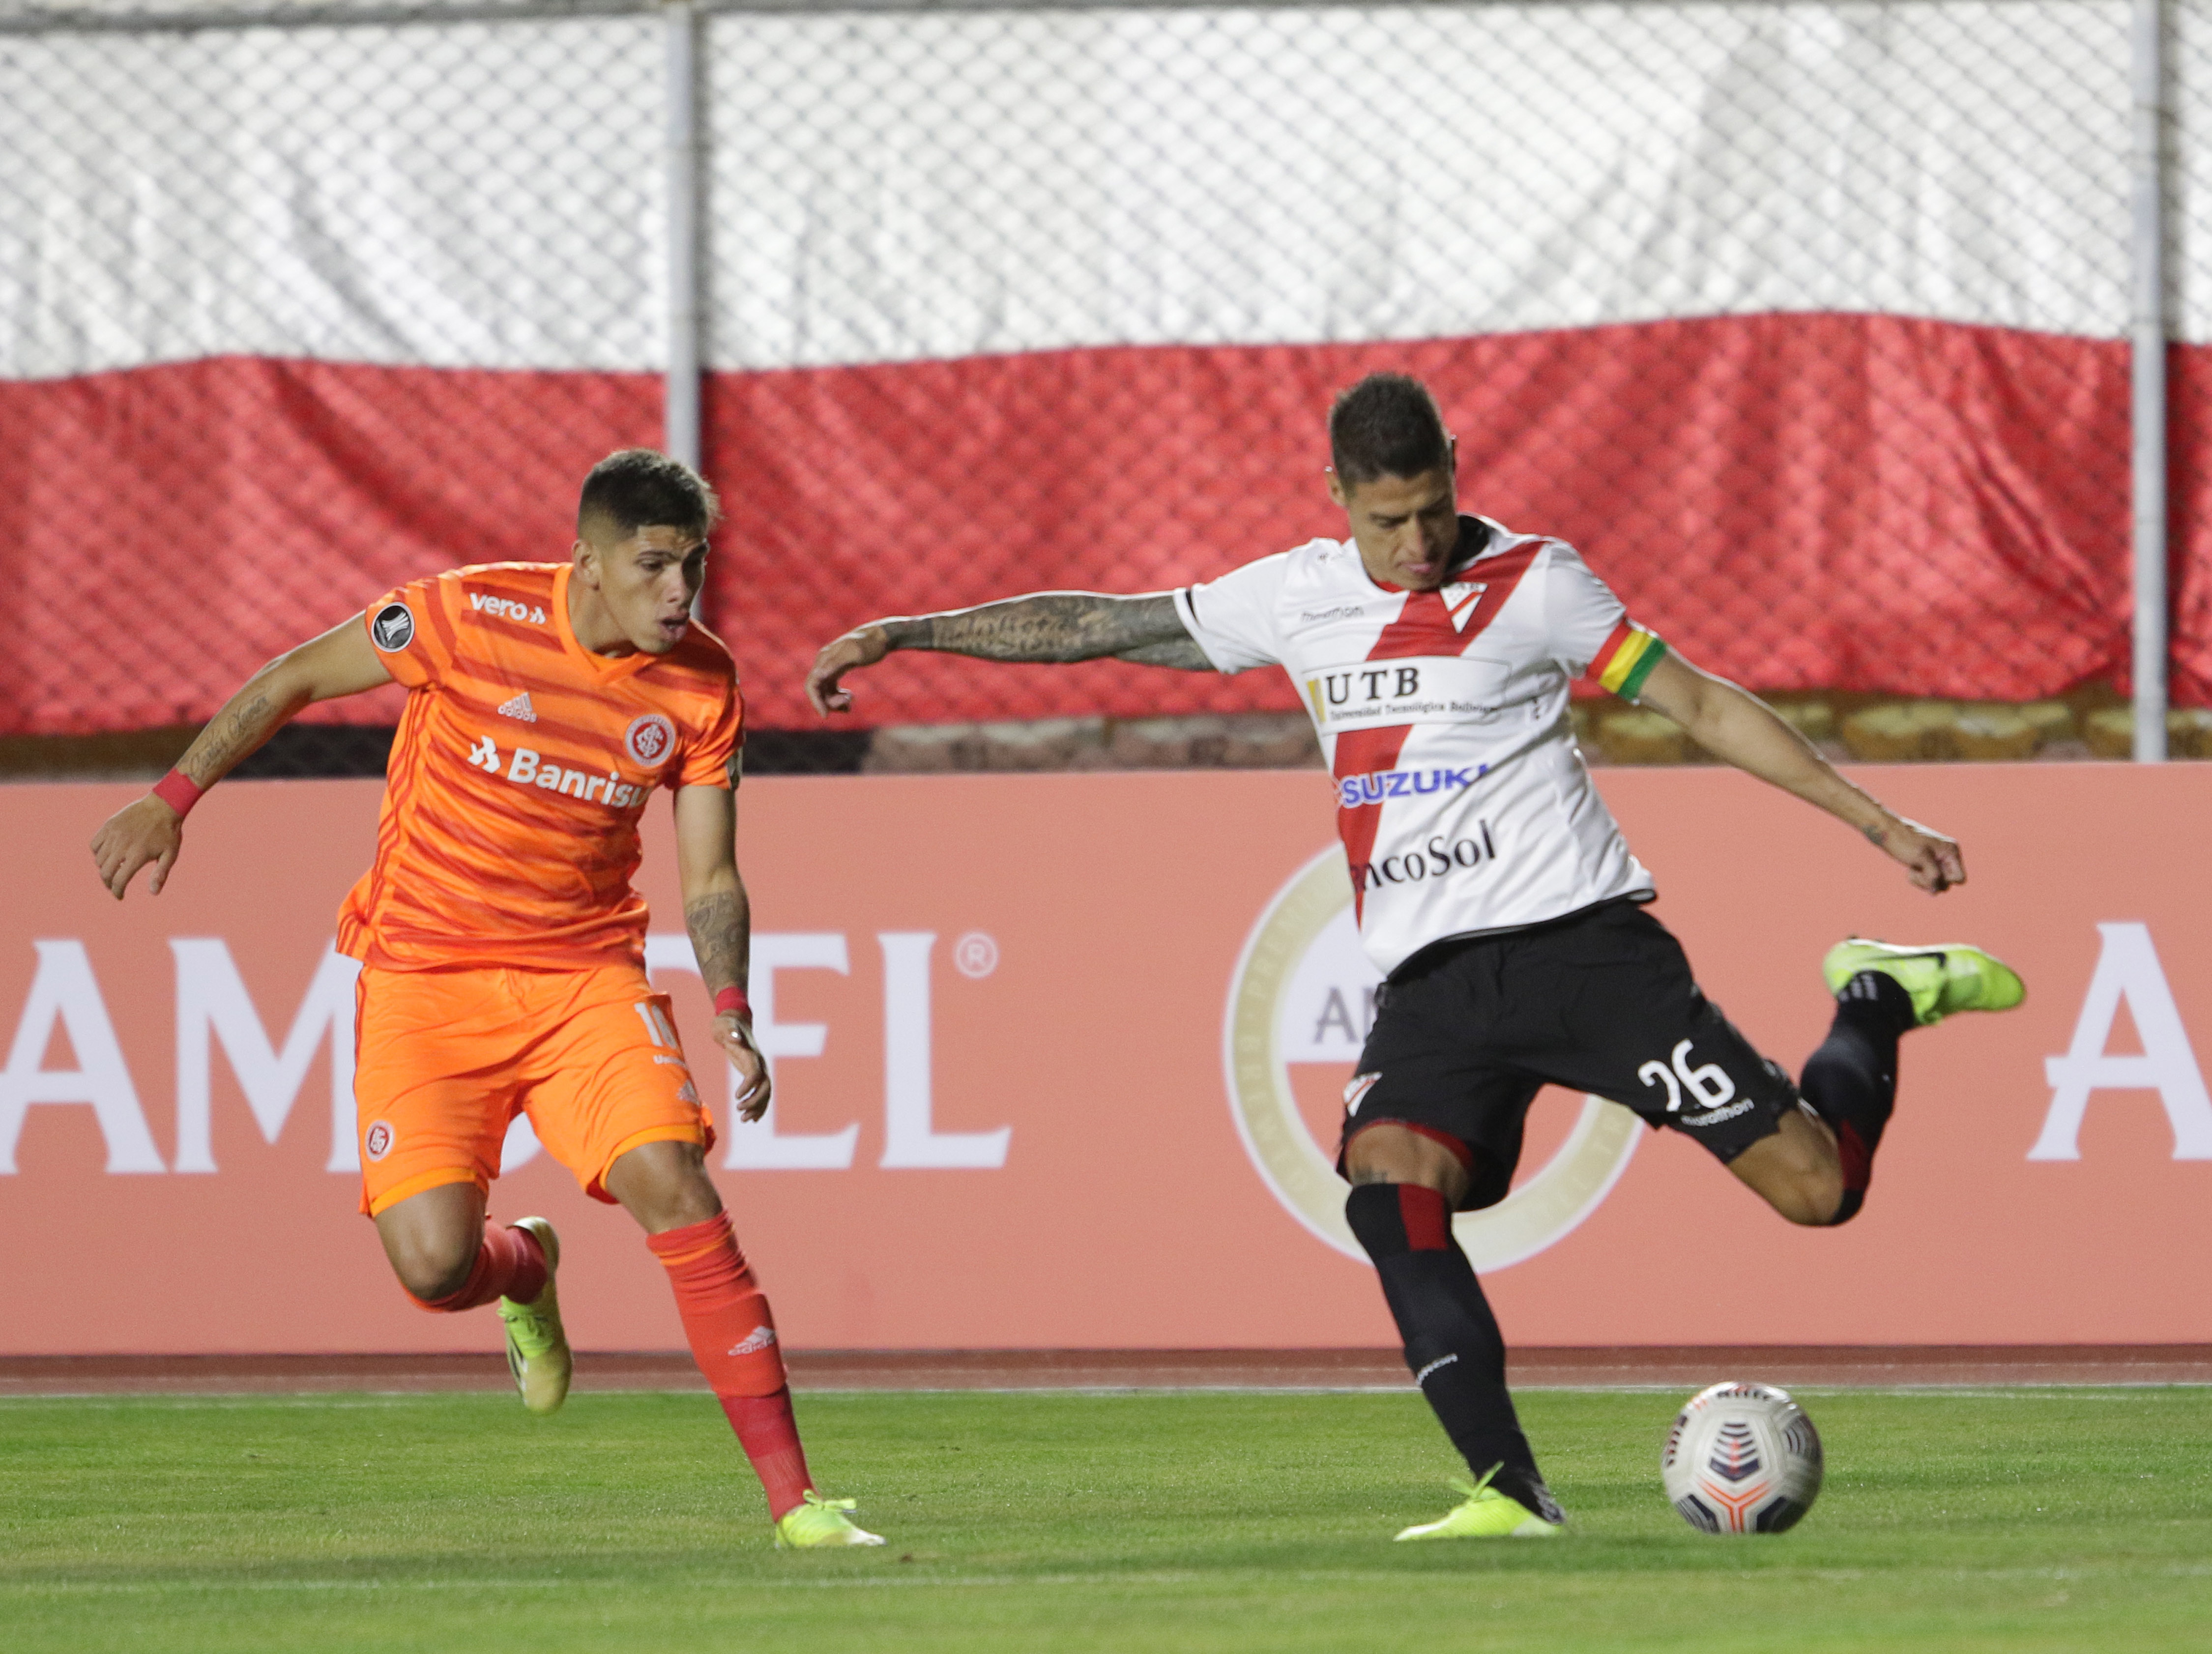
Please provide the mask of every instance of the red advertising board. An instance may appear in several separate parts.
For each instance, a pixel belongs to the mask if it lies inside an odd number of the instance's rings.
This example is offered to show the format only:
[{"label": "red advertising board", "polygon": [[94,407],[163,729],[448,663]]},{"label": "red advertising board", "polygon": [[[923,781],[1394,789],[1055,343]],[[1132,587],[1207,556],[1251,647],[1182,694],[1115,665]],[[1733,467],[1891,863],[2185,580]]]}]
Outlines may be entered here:
[{"label": "red advertising board", "polygon": [[[743,789],[740,852],[757,907],[753,998],[779,1081],[771,1124],[726,1129],[714,1171],[793,1346],[817,1348],[1331,1347],[1392,1341],[1370,1269],[1348,1250],[1326,1153],[1374,982],[1352,943],[1325,779],[1314,774],[756,778]],[[1972,882],[1931,900],[1845,829],[1733,772],[1604,770],[1601,780],[1710,992],[1766,1052],[1794,1068],[1826,1028],[1819,955],[1843,933],[1984,942],[2021,969],[2027,1004],[1908,1037],[1900,1099],[1865,1213],[1840,1231],[1791,1230],[1687,1141],[1642,1129],[1604,1102],[1547,1093],[1514,1196],[1460,1227],[1512,1339],[1522,1344],[2212,1341],[2212,1112],[2193,1039],[2212,1025],[2212,867],[2194,839],[2212,769],[2047,765],[1869,769],[1861,778],[1896,806],[1961,838]],[[330,952],[336,906],[369,856],[379,787],[367,781],[227,783],[198,809],[169,891],[116,904],[99,888],[84,845],[130,787],[35,785],[0,789],[0,1351],[13,1353],[485,1348],[496,1329],[414,1310],[390,1280],[351,1170],[349,966]],[[563,1303],[580,1347],[659,1349],[681,1344],[663,1276],[620,1212],[593,1204],[519,1130],[493,1211],[549,1214],[564,1232]],[[642,884],[659,915],[652,961],[696,1056],[709,1012],[679,930],[666,812],[655,812]]]}]

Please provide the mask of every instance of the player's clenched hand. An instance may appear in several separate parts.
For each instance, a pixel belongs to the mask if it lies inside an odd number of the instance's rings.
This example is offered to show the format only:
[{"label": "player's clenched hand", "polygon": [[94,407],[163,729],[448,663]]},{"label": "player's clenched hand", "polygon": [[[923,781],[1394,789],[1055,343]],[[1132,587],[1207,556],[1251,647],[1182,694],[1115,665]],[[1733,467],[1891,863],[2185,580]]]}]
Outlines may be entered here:
[{"label": "player's clenched hand", "polygon": [[1960,845],[1948,836],[1908,820],[1893,817],[1881,824],[1867,829],[1868,836],[1906,868],[1911,882],[1919,888],[1936,894],[1967,881]]},{"label": "player's clenched hand", "polygon": [[155,864],[149,887],[149,894],[159,894],[181,848],[181,815],[164,800],[149,794],[112,815],[94,836],[90,846],[102,882],[118,901],[137,873],[149,862]]},{"label": "player's clenched hand", "polygon": [[821,650],[807,677],[805,687],[809,700],[820,715],[849,710],[853,702],[850,692],[839,687],[839,681],[846,672],[879,662],[890,651],[890,639],[883,626],[872,623],[859,627],[831,642]]},{"label": "player's clenched hand", "polygon": [[714,1024],[714,1036],[735,1069],[737,1083],[733,1104],[739,1115],[749,1122],[760,1120],[769,1104],[772,1082],[763,1057],[755,1043],[750,1027],[735,1014],[726,1012],[717,1016]]}]

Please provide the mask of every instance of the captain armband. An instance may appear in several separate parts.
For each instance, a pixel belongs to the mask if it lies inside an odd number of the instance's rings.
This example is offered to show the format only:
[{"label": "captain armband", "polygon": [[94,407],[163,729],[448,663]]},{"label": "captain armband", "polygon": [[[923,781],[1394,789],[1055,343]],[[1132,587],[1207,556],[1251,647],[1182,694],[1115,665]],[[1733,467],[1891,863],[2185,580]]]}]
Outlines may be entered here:
[{"label": "captain armband", "polygon": [[1656,635],[1624,618],[1613,629],[1590,663],[1587,673],[1609,692],[1626,700],[1636,700],[1651,672],[1668,654],[1668,646]]}]

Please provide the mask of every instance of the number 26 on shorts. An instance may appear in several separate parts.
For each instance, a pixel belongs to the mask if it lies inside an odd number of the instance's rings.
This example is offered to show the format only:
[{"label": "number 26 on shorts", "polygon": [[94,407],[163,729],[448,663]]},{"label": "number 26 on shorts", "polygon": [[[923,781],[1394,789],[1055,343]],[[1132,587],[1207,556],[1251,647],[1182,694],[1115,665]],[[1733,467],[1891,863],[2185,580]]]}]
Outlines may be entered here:
[{"label": "number 26 on shorts", "polygon": [[1668,1096],[1667,1113],[1679,1112],[1683,1104],[1683,1092],[1686,1087],[1698,1105],[1707,1110],[1720,1108],[1735,1098],[1735,1087],[1727,1073],[1715,1063],[1692,1067],[1692,1040],[1686,1038],[1673,1048],[1671,1067],[1655,1059],[1647,1061],[1636,1072],[1645,1086],[1663,1085]]}]

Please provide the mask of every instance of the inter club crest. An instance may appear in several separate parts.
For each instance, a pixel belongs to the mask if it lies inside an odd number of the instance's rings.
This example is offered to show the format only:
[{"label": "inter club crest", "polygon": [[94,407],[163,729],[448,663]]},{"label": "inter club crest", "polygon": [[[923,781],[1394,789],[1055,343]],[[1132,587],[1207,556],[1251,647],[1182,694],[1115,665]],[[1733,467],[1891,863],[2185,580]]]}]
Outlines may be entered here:
[{"label": "inter club crest", "polygon": [[654,712],[640,716],[629,724],[624,736],[624,747],[631,760],[647,769],[659,768],[672,751],[675,743],[675,731],[669,719]]}]

